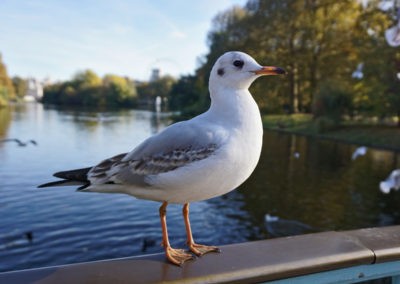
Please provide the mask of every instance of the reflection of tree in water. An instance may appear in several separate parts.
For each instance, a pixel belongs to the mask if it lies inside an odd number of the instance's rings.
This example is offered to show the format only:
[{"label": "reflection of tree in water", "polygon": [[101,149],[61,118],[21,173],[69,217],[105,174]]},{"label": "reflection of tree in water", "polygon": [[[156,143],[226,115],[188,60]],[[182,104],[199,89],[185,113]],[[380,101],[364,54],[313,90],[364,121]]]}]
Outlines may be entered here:
[{"label": "reflection of tree in water", "polygon": [[171,123],[171,114],[162,112],[157,113],[145,110],[129,109],[111,109],[101,108],[69,106],[51,106],[45,105],[44,108],[48,110],[54,110],[60,115],[62,120],[66,122],[70,122],[77,126],[77,128],[83,131],[93,132],[97,131],[100,127],[116,127],[116,125],[130,125],[134,121],[141,121],[147,125],[149,120],[151,124],[151,133],[157,133]]},{"label": "reflection of tree in water", "polygon": [[[387,199],[379,190],[379,183],[381,179],[386,177],[398,155],[388,151],[369,150],[367,154],[355,161],[351,161],[351,156],[356,146],[348,144],[337,143],[329,140],[318,140],[305,137],[283,134],[275,132],[265,132],[264,137],[264,143],[262,155],[259,164],[251,177],[240,187],[240,191],[243,195],[243,209],[249,214],[252,225],[263,231],[265,214],[270,214],[281,218],[300,222],[322,230],[341,230],[377,226],[383,224],[400,224],[400,210],[397,203]],[[294,152],[300,152],[300,157],[293,156]],[[400,198],[400,192],[392,193],[396,195]],[[389,218],[383,214],[394,216]]]},{"label": "reflection of tree in water", "polygon": [[57,112],[61,114],[63,119],[66,121],[71,121],[80,128],[84,130],[90,131],[94,131],[101,125],[114,124],[119,122],[119,118],[128,116],[128,110],[110,110],[78,107],[67,107],[57,106],[56,108]]},{"label": "reflection of tree in water", "polygon": [[12,115],[10,107],[2,107],[4,108],[0,108],[0,139],[2,139],[6,137],[6,135],[11,123]]}]

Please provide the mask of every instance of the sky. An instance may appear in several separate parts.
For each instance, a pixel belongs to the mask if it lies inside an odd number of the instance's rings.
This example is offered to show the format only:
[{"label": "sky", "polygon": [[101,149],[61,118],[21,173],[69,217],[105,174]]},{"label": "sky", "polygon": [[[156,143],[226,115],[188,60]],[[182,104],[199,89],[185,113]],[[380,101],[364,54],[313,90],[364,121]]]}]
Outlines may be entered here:
[{"label": "sky", "polygon": [[244,6],[247,0],[204,0],[198,1],[176,0],[154,0],[148,1],[128,0],[0,0],[0,50],[2,61],[6,64],[9,76],[32,77],[43,79],[48,77],[53,81],[70,79],[79,71],[91,69],[101,76],[109,73],[145,81],[149,79],[152,68],[160,68],[162,75],[169,74],[176,77],[193,73],[197,65],[197,58],[207,53],[207,34],[210,30],[213,17],[218,13],[236,5]]}]

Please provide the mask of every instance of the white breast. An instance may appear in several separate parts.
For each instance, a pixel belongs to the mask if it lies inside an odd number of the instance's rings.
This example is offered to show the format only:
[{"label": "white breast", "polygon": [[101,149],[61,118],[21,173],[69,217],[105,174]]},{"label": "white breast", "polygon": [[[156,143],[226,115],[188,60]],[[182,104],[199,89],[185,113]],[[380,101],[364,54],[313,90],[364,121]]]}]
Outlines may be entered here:
[{"label": "white breast", "polygon": [[[157,194],[154,195],[158,201],[167,201],[173,203],[183,203],[203,200],[224,194],[236,188],[248,178],[255,168],[258,162],[260,156],[262,143],[262,124],[260,114],[257,106],[250,94],[240,94],[243,96],[238,98],[244,101],[237,104],[247,110],[236,110],[232,114],[226,113],[225,117],[221,119],[221,111],[218,116],[220,120],[215,120],[212,113],[205,113],[205,118],[199,118],[207,120],[207,123],[215,123],[215,129],[224,128],[228,134],[219,147],[215,154],[203,160],[195,162],[187,166],[177,169],[173,171],[149,177],[148,181],[155,187],[149,191],[157,190]],[[153,199],[148,196],[146,198]]]}]

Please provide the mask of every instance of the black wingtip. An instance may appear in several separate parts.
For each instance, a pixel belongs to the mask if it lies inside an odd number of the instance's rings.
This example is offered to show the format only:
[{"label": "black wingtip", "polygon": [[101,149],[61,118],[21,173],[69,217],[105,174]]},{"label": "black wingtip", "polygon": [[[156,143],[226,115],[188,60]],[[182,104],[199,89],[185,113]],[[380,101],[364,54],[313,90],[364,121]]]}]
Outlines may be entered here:
[{"label": "black wingtip", "polygon": [[42,184],[38,186],[37,187],[37,188],[41,188],[50,187],[63,185],[66,181],[64,180],[60,180],[62,181],[56,181],[43,184]]},{"label": "black wingtip", "polygon": [[87,175],[88,173],[91,169],[91,167],[87,167],[87,168],[76,169],[74,170],[62,171],[54,173],[53,176],[59,178],[70,180],[73,180],[83,182],[88,182]]},{"label": "black wingtip", "polygon": [[78,188],[77,187],[77,191],[85,191],[83,190],[90,186],[90,183],[86,183],[88,184],[85,184],[81,186]]}]

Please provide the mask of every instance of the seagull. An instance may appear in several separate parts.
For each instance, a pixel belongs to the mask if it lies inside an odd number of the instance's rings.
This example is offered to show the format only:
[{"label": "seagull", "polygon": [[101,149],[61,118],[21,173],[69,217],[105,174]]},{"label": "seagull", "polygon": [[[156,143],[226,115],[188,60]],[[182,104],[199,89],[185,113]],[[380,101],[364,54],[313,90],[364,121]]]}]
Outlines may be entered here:
[{"label": "seagull", "polygon": [[267,231],[271,236],[276,237],[290,236],[297,235],[314,232],[319,231],[307,224],[294,220],[283,219],[277,216],[269,215],[271,214],[266,214],[264,217]]},{"label": "seagull", "polygon": [[392,171],[389,176],[386,180],[380,182],[380,189],[382,193],[388,194],[391,190],[392,188],[396,190],[399,190],[400,188],[400,169],[396,169]]},{"label": "seagull", "polygon": [[6,139],[0,140],[1,143],[8,142],[16,142],[19,147],[24,147],[28,145],[30,143],[36,146],[37,146],[37,142],[36,141],[31,139],[26,142],[22,142],[21,140],[14,138],[15,139],[9,138],[11,139]]},{"label": "seagull", "polygon": [[353,153],[352,156],[352,160],[356,160],[357,158],[366,154],[368,149],[364,146],[361,146],[357,148],[356,149]]},{"label": "seagull", "polygon": [[356,70],[352,73],[352,78],[358,79],[362,79],[364,74],[363,73],[363,69],[364,63],[359,63],[357,66]]},{"label": "seagull", "polygon": [[[178,265],[210,252],[219,252],[218,247],[198,244],[194,242],[189,217],[189,203],[209,199],[229,192],[236,188],[248,178],[256,167],[260,156],[262,145],[263,127],[259,109],[248,89],[254,80],[263,75],[277,75],[286,73],[282,68],[271,66],[261,66],[250,56],[240,51],[229,51],[218,58],[211,71],[209,81],[211,104],[207,111],[189,120],[175,123],[145,140],[130,152],[118,155],[104,160],[95,166],[76,170],[57,172],[54,176],[63,179],[40,185],[39,187],[79,185],[78,192],[125,193],[136,198],[162,202],[159,212],[162,231],[162,242],[166,257],[172,263]],[[166,218],[168,203],[184,205],[182,211],[186,230],[189,252],[170,247]]]}]

